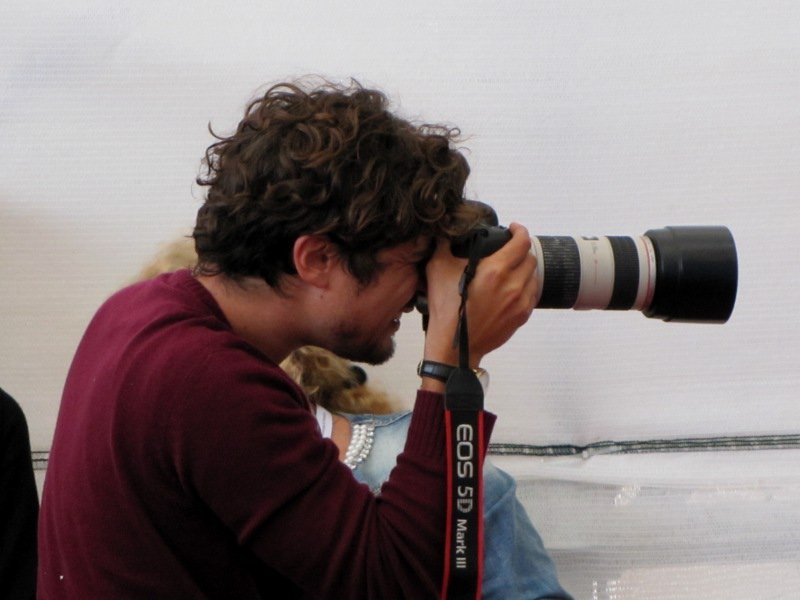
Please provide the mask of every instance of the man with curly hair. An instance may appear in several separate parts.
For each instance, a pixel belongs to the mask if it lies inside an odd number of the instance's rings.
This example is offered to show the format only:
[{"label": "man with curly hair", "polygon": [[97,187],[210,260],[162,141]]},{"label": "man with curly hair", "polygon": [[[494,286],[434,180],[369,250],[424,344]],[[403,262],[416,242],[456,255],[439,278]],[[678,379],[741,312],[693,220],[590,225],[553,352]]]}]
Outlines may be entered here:
[{"label": "man with curly hair", "polygon": [[[450,254],[449,238],[469,229],[483,216],[462,198],[469,167],[455,146],[458,132],[447,127],[415,125],[390,113],[385,95],[353,83],[348,86],[302,82],[275,85],[249,105],[234,134],[219,137],[206,153],[207,173],[197,181],[209,188],[193,232],[199,267],[164,275],[119,291],[98,310],[78,347],[64,389],[41,507],[39,589],[41,598],[253,598],[270,597],[423,598],[439,594],[444,551],[445,477],[442,381],[423,376],[403,452],[379,498],[355,480],[332,442],[323,438],[304,392],[277,366],[293,350],[310,343],[352,360],[381,364],[391,356],[400,319],[423,289],[428,296],[429,316],[423,359],[454,365],[459,361],[453,342],[459,307],[458,285],[465,263]],[[481,263],[469,290],[470,366],[477,367],[485,354],[504,344],[529,317],[538,291],[526,228],[512,223],[509,243]]]}]

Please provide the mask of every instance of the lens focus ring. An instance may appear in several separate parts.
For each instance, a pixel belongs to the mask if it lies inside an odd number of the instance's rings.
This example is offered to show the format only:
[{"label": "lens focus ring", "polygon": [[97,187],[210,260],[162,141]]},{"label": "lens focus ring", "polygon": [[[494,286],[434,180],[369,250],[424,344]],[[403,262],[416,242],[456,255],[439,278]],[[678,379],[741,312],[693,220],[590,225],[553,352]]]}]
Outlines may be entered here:
[{"label": "lens focus ring", "polygon": [[579,250],[574,238],[566,236],[538,236],[542,251],[542,258],[541,265],[544,269],[541,296],[537,308],[572,308],[577,300],[580,284],[581,272]]}]

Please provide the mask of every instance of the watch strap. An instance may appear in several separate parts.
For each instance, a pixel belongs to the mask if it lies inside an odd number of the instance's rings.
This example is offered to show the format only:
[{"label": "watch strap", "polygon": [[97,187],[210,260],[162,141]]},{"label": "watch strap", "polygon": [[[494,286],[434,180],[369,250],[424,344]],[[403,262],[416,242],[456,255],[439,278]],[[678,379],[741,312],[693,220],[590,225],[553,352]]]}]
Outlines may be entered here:
[{"label": "watch strap", "polygon": [[429,377],[446,383],[452,373],[456,368],[455,366],[428,360],[421,360],[417,367],[417,374],[421,377]]},{"label": "watch strap", "polygon": [[[430,377],[446,384],[451,375],[457,368],[456,366],[429,360],[421,360],[417,367],[417,374],[421,377]],[[488,391],[489,379],[488,372],[484,369],[480,368],[470,369],[475,373],[484,389],[484,392]]]}]

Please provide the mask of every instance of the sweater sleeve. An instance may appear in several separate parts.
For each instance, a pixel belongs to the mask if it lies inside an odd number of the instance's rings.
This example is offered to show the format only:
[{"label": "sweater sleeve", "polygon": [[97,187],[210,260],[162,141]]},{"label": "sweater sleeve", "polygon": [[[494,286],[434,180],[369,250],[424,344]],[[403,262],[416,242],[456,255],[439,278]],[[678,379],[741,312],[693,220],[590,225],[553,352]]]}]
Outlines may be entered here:
[{"label": "sweater sleeve", "polygon": [[[251,550],[265,567],[292,580],[310,596],[353,598],[435,597],[439,590],[443,561],[445,498],[443,401],[441,394],[419,391],[405,448],[380,496],[376,498],[366,486],[358,483],[348,468],[338,460],[337,446],[320,435],[315,418],[305,407],[295,388],[279,370],[218,357],[211,366],[200,369],[185,403],[173,413],[168,430],[171,457],[177,477],[188,494],[197,496],[235,536],[239,544]],[[487,432],[495,420],[489,415]]]}]

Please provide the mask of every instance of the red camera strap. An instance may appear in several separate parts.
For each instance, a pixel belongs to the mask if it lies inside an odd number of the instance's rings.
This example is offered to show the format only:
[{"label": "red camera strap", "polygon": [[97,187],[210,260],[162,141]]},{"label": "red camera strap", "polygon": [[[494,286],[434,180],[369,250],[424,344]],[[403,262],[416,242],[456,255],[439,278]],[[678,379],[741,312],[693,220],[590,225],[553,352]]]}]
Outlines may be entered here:
[{"label": "red camera strap", "polygon": [[445,418],[447,443],[447,513],[445,547],[445,561],[442,598],[451,599],[479,599],[481,595],[481,585],[483,573],[483,487],[484,415],[482,410],[464,407],[478,401],[482,404],[483,394],[480,382],[471,370],[457,369],[448,380],[448,390],[452,387],[453,391],[447,393]]},{"label": "red camera strap", "polygon": [[477,268],[478,256],[472,252],[460,284],[461,302],[456,342],[459,346],[459,367],[449,376],[445,390],[445,414],[447,455],[447,508],[444,573],[441,598],[449,600],[480,600],[483,574],[483,458],[486,445],[484,439],[483,389],[477,376],[469,367],[469,348],[466,310],[467,290]]}]

